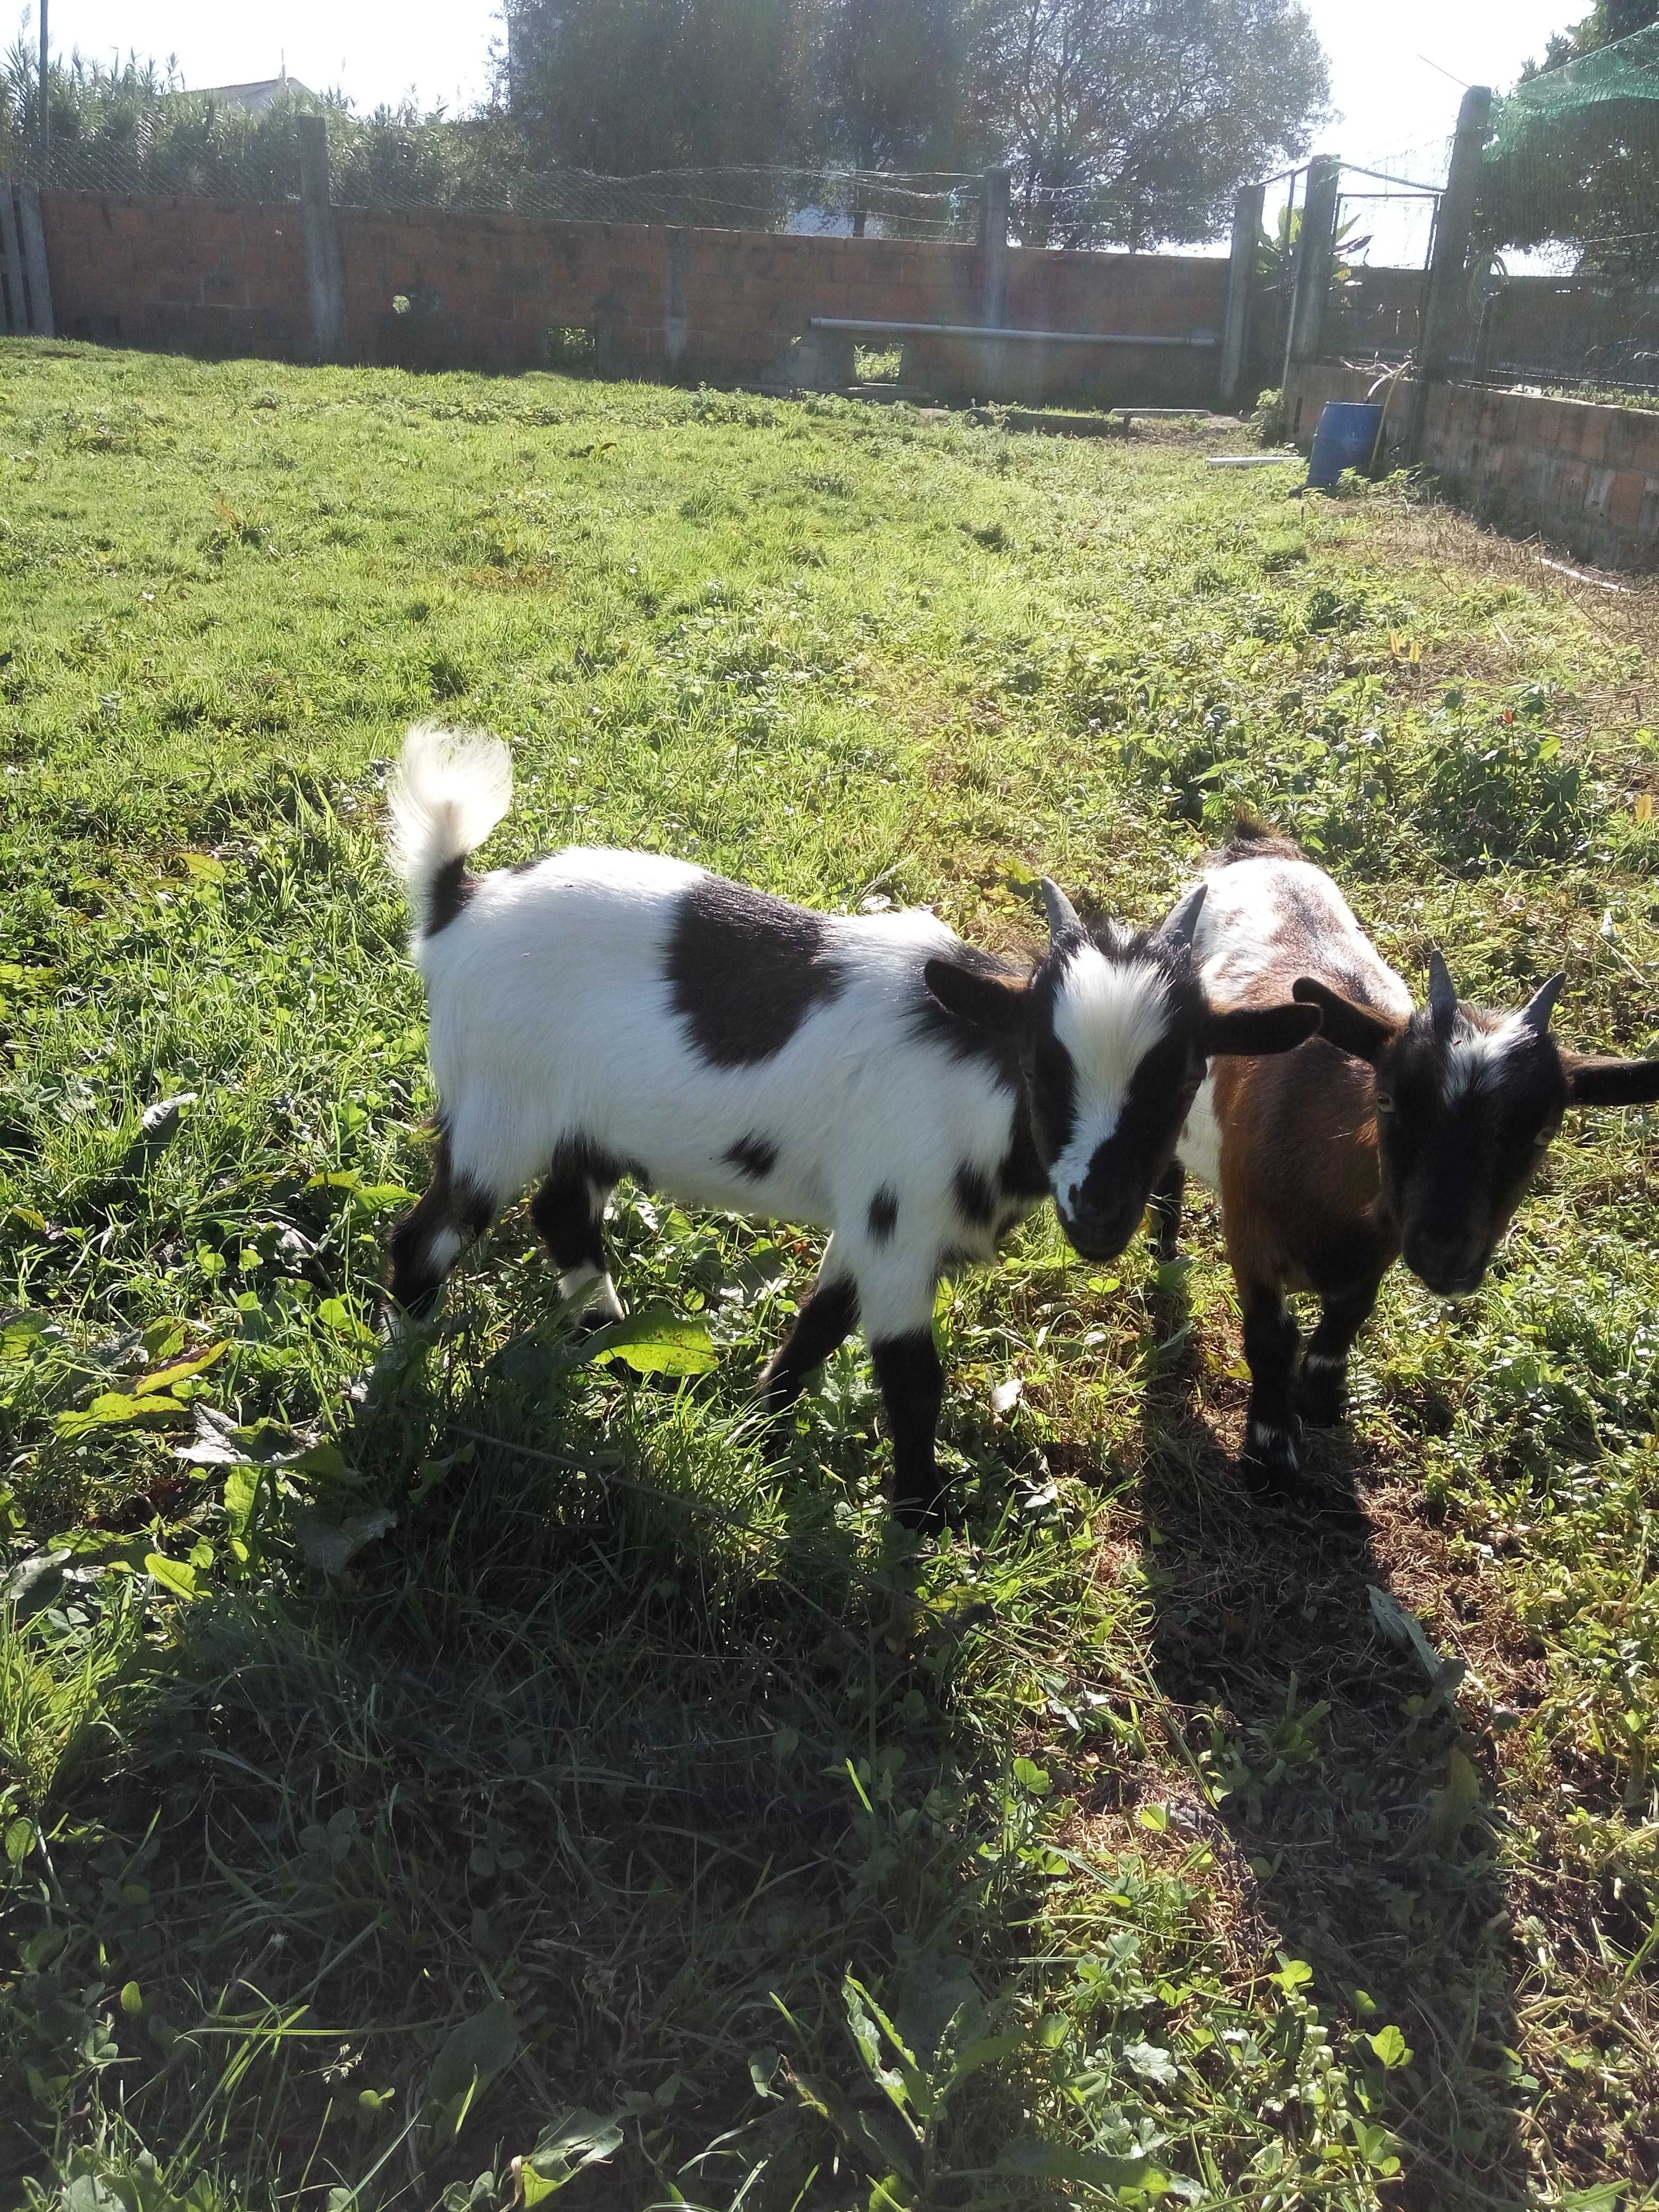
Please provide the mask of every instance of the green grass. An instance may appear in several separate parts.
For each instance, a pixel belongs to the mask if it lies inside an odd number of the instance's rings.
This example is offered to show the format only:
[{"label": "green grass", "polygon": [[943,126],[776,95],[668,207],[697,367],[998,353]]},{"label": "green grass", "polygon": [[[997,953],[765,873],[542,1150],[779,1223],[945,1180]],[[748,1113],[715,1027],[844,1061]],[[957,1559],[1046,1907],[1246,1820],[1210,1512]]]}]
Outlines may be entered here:
[{"label": "green grass", "polygon": [[203,365],[21,343],[0,348],[0,1526],[9,1549],[0,1628],[0,2172],[20,2207],[374,2208],[696,2205],[736,2209],[1136,2203],[1468,2208],[1659,2203],[1659,1679],[1655,1115],[1607,1115],[1562,1140],[1480,1297],[1448,1310],[1396,1273],[1358,1356],[1356,1411],[1295,1511],[1249,1504],[1231,1472],[1245,1394],[1235,1303],[1207,1200],[1161,1274],[1140,1243],[1104,1273],[1069,1261],[1048,1218],[940,1299],[948,1449],[969,1528],[912,1569],[891,1545],[867,1364],[842,1352],[771,1457],[747,1397],[815,1262],[797,1231],[688,1216],[625,1185],[614,1227],[623,1294],[691,1323],[690,1374],[644,1373],[574,1341],[521,1210],[461,1272],[428,1356],[376,1371],[368,1334],[387,1227],[425,1172],[422,1008],[378,839],[380,785],[407,720],[438,714],[512,738],[520,798],[489,860],[577,838],[661,847],[828,907],[925,899],[988,945],[1030,937],[1039,868],[1119,914],[1152,918],[1242,802],[1269,812],[1327,860],[1408,975],[1442,943],[1467,994],[1510,1001],[1565,963],[1564,1037],[1652,1051],[1659,957],[1656,597],[1587,593],[1398,489],[1304,507],[1265,472],[1206,471],[1195,432],[1074,443],[869,410],[578,383]]}]

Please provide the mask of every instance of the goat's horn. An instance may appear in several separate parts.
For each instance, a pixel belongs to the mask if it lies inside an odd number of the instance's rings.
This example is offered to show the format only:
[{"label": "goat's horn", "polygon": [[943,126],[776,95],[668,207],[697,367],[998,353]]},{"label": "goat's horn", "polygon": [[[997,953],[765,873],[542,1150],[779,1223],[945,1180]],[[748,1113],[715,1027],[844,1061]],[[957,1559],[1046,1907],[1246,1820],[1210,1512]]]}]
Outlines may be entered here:
[{"label": "goat's horn", "polygon": [[1443,957],[1438,948],[1431,949],[1430,959],[1429,1003],[1435,1032],[1443,1039],[1449,1036],[1457,1015],[1458,994]]},{"label": "goat's horn", "polygon": [[1052,936],[1057,937],[1066,929],[1081,927],[1079,916],[1064,893],[1052,878],[1044,876],[1040,881],[1040,887]]},{"label": "goat's horn", "polygon": [[1519,1017],[1521,1024],[1535,1036],[1541,1037],[1547,1033],[1554,1004],[1565,980],[1565,971],[1559,971],[1540,987]]},{"label": "goat's horn", "polygon": [[1208,884],[1200,881],[1182,896],[1162,926],[1160,934],[1167,940],[1179,945],[1191,946],[1198,921],[1206,896]]}]

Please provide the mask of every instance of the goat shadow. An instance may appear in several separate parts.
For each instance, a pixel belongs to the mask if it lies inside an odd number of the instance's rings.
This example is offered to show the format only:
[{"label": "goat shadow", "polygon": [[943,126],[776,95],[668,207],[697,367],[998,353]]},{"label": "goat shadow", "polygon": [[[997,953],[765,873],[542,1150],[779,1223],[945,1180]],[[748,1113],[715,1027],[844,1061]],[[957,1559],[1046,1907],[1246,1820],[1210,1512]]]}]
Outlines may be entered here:
[{"label": "goat shadow", "polygon": [[1354,2039],[1403,2161],[1397,2201],[1418,2212],[1455,2212],[1529,2200],[1514,2051],[1518,2040],[1508,1914],[1492,1827],[1480,1812],[1460,1824],[1446,1790],[1455,1752],[1471,1760],[1489,1804],[1492,1764],[1415,1657],[1382,1638],[1370,1598],[1390,1586],[1373,1516],[1383,1492],[1371,1482],[1364,1446],[1346,1431],[1310,1432],[1307,1470],[1293,1495],[1265,1496],[1249,1487],[1196,1402],[1197,1355],[1182,1269],[1164,1268],[1153,1308],[1159,1340],[1171,1350],[1144,1400],[1140,1503],[1146,1531],[1143,1564],[1154,1610],[1152,1669],[1195,1755],[1225,1793],[1208,1817],[1215,1845],[1231,1844],[1253,1913],[1246,1945],[1306,1961],[1315,1972],[1308,1993],[1325,2021],[1370,2034],[1396,2024],[1414,2057],[1391,2075]]}]

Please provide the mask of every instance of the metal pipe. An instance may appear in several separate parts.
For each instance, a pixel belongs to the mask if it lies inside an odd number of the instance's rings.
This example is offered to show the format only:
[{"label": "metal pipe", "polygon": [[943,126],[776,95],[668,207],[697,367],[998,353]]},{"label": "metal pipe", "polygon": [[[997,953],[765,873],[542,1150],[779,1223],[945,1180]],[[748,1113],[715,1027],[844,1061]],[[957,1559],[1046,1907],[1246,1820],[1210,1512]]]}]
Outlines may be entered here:
[{"label": "metal pipe", "polygon": [[926,322],[884,321],[816,317],[810,319],[810,328],[860,334],[932,337],[1085,345],[1122,345],[1163,348],[1215,348],[1220,342],[1212,332],[1179,337],[1062,332],[987,326],[943,325]]}]

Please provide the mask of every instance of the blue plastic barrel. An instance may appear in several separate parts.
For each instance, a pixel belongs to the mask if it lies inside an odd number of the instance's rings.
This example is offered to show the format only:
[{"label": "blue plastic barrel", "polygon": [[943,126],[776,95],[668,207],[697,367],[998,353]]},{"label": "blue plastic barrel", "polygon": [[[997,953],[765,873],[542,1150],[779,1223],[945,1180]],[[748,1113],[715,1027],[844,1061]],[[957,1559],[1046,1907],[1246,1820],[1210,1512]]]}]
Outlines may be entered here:
[{"label": "blue plastic barrel", "polygon": [[1311,451],[1307,481],[1310,488],[1330,489],[1346,468],[1369,471],[1383,410],[1380,404],[1328,401],[1323,407]]}]

